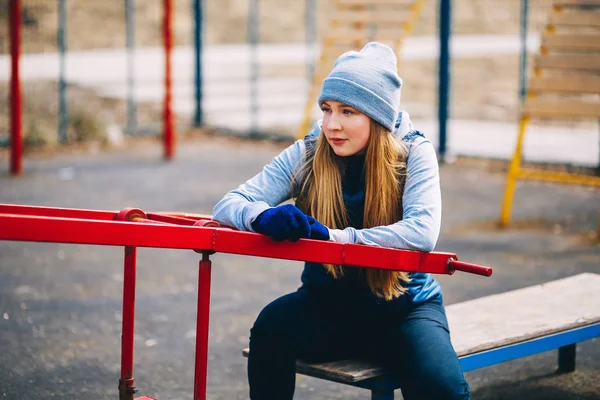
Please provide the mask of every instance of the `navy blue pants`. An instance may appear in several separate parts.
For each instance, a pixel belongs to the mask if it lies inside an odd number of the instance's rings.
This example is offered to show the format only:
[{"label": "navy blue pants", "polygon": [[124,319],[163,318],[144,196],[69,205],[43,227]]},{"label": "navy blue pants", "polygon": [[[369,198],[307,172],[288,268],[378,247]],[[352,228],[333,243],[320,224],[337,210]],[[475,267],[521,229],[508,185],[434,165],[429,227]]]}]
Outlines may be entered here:
[{"label": "navy blue pants", "polygon": [[310,362],[329,361],[357,356],[382,363],[399,375],[402,393],[405,400],[420,400],[469,399],[470,392],[450,340],[448,326],[441,297],[437,297],[416,307],[401,311],[387,303],[379,303],[349,297],[318,294],[302,288],[298,291],[276,299],[262,310],[251,330],[248,369],[251,400],[289,400],[293,398],[295,386],[295,363],[297,358]]}]

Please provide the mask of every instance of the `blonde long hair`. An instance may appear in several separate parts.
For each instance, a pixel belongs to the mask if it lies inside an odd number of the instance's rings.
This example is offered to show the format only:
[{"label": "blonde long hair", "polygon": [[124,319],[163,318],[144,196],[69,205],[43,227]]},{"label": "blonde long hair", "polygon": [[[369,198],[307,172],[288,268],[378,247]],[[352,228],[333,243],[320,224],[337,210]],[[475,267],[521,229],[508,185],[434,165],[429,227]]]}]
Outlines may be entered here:
[{"label": "blonde long hair", "polygon": [[[402,195],[406,172],[405,160],[407,152],[405,146],[385,128],[371,119],[370,136],[367,143],[365,159],[365,197],[363,227],[367,228],[392,224],[402,219]],[[342,229],[348,226],[349,220],[342,193],[341,159],[334,152],[321,131],[315,145],[314,151],[307,155],[305,162],[299,169],[293,182],[300,182],[296,203],[300,209],[312,216],[329,228]],[[398,297],[408,290],[402,284],[410,281],[408,273],[404,272],[375,269],[361,269],[361,275],[372,292],[379,297],[388,300]],[[337,279],[342,277],[344,273],[342,266],[338,265],[325,264],[328,273]]]}]

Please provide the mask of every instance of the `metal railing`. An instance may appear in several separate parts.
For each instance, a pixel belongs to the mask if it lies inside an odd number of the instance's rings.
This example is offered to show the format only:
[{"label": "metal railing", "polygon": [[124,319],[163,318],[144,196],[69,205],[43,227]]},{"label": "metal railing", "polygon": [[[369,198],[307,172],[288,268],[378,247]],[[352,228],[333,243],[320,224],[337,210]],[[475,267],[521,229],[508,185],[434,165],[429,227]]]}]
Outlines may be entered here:
[{"label": "metal railing", "polygon": [[424,272],[440,274],[452,274],[457,270],[489,277],[493,273],[491,268],[459,261],[456,254],[436,252],[425,253],[387,248],[304,239],[294,242],[276,242],[267,236],[251,232],[243,232],[221,226],[206,215],[171,213],[147,213],[138,209],[127,208],[117,212],[97,210],[72,209],[0,204],[0,240],[24,241],[116,246],[124,246],[123,314],[121,344],[121,375],[119,381],[119,400],[132,400],[135,392],[133,371],[134,356],[135,294],[137,267],[137,247],[145,247],[193,250],[203,255],[199,263],[195,369],[194,376],[194,400],[206,400],[211,278],[211,263],[210,256],[216,252],[272,258],[412,272]]}]

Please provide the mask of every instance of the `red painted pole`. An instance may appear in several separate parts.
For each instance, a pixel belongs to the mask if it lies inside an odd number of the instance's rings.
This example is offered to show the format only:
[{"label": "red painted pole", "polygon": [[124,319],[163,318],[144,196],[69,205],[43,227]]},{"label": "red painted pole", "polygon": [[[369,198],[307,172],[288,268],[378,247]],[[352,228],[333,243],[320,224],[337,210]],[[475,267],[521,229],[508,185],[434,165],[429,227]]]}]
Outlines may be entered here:
[{"label": "red painted pole", "polygon": [[171,160],[174,155],[175,140],[174,123],[174,113],[172,109],[172,49],[173,45],[172,18],[173,0],[164,0],[163,5],[164,18],[163,23],[163,33],[165,57],[165,90],[163,124],[164,156],[166,160]]},{"label": "red painted pole", "polygon": [[10,169],[11,175],[20,175],[22,172],[22,153],[23,149],[22,134],[22,100],[20,76],[20,61],[21,29],[21,0],[10,0],[10,41],[11,63],[10,103],[11,113],[11,148]]},{"label": "red painted pole", "polygon": [[450,257],[448,264],[448,266],[452,271],[457,270],[470,273],[490,277],[492,274],[492,268],[465,262],[456,260]]},{"label": "red painted pole", "polygon": [[123,302],[122,324],[121,363],[121,377],[119,381],[119,400],[132,400],[135,392],[133,373],[134,347],[135,298],[136,278],[136,255],[137,251],[136,247],[130,246],[125,246],[124,267]]},{"label": "red painted pole", "polygon": [[209,331],[210,299],[211,271],[211,263],[208,252],[202,252],[202,259],[199,263],[199,276],[198,297],[197,320],[196,345],[195,375],[194,384],[194,400],[206,400],[207,374],[208,349]]},{"label": "red painted pole", "polygon": [[[134,246],[125,246],[124,253],[124,271],[122,317],[121,360],[121,376],[119,382],[119,400],[133,400],[135,392],[133,373],[134,365],[134,336],[135,314],[135,301],[137,257],[137,248]],[[131,208],[126,208],[119,211],[115,218],[118,221],[130,221],[136,218],[145,218],[146,214],[142,210]]]}]

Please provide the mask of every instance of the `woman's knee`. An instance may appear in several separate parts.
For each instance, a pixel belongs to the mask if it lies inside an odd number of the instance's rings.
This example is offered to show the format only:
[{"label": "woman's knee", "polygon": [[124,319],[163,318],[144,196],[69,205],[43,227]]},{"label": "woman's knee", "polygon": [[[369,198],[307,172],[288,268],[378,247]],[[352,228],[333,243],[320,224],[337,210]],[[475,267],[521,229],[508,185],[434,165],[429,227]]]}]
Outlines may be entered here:
[{"label": "woman's knee", "polygon": [[468,400],[470,397],[470,388],[463,375],[461,370],[458,369],[453,371],[446,371],[442,372],[438,371],[437,374],[428,379],[425,386],[431,391],[431,395],[426,398],[436,399],[459,400]]},{"label": "woman's knee", "polygon": [[450,344],[443,341],[436,342],[433,338],[428,346],[424,344],[416,352],[409,355],[405,353],[408,357],[404,360],[401,375],[406,377],[406,386],[409,392],[415,394],[412,396],[405,396],[405,399],[423,399],[466,400],[470,399],[470,388],[465,379],[458,359]]},{"label": "woman's knee", "polygon": [[414,396],[404,398],[417,399],[435,399],[464,400],[470,398],[470,389],[465,379],[457,356],[451,343],[444,311],[441,302],[432,302],[417,309],[399,329],[394,355],[397,360],[401,360],[401,376],[406,376],[406,386],[409,392],[414,392]]},{"label": "woman's knee", "polygon": [[302,322],[301,314],[304,307],[303,304],[304,299],[296,293],[291,293],[275,300],[263,308],[250,331],[250,337],[251,341],[259,338],[284,340],[294,334],[299,330],[298,324]]},{"label": "woman's knee", "polygon": [[470,399],[470,388],[463,375],[461,369],[449,370],[441,370],[437,369],[433,371],[419,371],[413,375],[412,379],[407,380],[405,385],[403,385],[402,389],[405,400],[427,399],[436,400],[466,400]]},{"label": "woman's knee", "polygon": [[282,323],[282,316],[284,315],[284,311],[278,306],[271,303],[264,308],[259,314],[250,331],[250,336],[251,340],[260,337],[280,337],[284,332],[285,327]]}]

